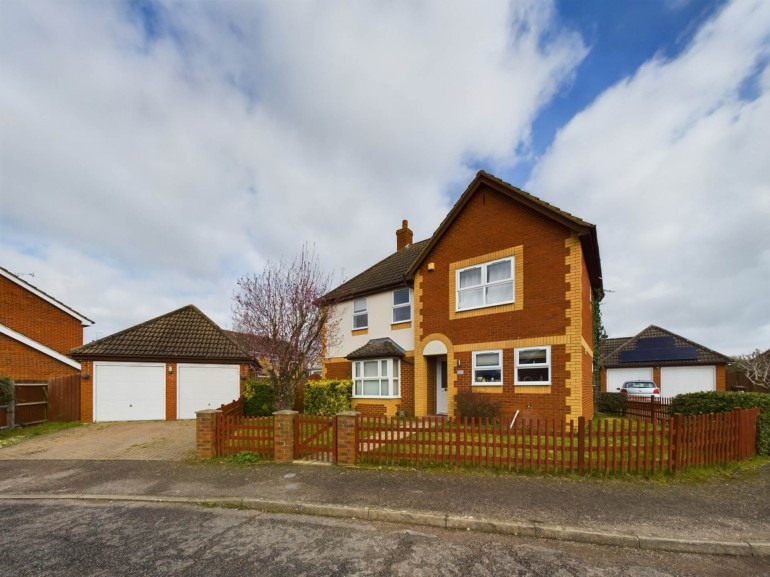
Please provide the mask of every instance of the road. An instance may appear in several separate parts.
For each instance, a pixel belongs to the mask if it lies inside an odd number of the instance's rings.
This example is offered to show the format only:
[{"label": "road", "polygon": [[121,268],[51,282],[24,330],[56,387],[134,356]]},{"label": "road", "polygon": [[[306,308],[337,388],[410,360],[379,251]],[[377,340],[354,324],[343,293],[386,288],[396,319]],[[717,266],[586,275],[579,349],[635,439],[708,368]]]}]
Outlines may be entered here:
[{"label": "road", "polygon": [[661,577],[672,576],[725,577],[770,576],[770,562],[767,558],[721,557],[665,553],[429,529],[414,530],[405,526],[181,505],[134,503],[83,503],[75,501],[5,501],[0,503],[0,574],[4,576],[166,576],[341,576],[345,575],[398,576],[610,576]]}]

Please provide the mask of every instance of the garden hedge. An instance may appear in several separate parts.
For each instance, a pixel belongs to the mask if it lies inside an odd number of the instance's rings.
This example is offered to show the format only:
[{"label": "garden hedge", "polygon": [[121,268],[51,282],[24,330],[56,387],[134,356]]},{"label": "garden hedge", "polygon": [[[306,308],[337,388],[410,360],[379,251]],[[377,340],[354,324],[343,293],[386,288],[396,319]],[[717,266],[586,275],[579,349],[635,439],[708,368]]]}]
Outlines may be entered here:
[{"label": "garden hedge", "polygon": [[304,412],[307,414],[331,416],[341,412],[351,411],[352,380],[327,380],[311,380],[306,383],[304,389]]},{"label": "garden hedge", "polygon": [[720,392],[711,391],[683,394],[674,397],[672,407],[672,414],[679,413],[687,416],[726,412],[736,409],[746,409],[758,407],[761,411],[758,419],[757,436],[757,451],[758,455],[770,456],[770,394],[759,393]]},{"label": "garden hedge", "polygon": [[275,394],[274,389],[270,382],[265,380],[256,380],[252,379],[247,382],[244,387],[244,412],[245,416],[271,416],[275,410]]},{"label": "garden hedge", "polygon": [[624,415],[627,407],[627,396],[620,393],[598,392],[595,399],[596,401],[595,407],[597,412],[604,414]]}]

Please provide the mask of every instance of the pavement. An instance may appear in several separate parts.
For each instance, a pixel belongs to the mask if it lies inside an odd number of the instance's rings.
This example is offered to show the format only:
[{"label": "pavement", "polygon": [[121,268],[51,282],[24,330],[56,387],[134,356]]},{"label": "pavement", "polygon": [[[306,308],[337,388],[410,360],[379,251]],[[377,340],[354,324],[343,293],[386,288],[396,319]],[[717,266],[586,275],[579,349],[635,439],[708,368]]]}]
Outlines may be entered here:
[{"label": "pavement", "polygon": [[[635,478],[629,480],[523,475],[472,470],[420,469],[328,466],[306,463],[234,465],[219,460],[195,461],[187,449],[180,450],[181,438],[190,438],[194,447],[194,422],[146,423],[132,429],[129,423],[94,425],[71,429],[0,450],[0,500],[44,499],[183,503],[393,522],[458,530],[506,534],[655,550],[770,557],[770,463],[734,477],[716,476],[704,481],[651,481]],[[72,448],[79,442],[92,445],[90,450]]]}]

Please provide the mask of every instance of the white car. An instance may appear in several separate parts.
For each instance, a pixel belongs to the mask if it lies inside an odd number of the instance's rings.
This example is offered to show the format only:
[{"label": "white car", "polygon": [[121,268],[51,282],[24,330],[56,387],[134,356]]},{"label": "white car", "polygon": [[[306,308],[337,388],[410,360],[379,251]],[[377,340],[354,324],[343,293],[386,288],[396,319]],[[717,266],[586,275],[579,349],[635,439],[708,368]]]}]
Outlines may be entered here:
[{"label": "white car", "polygon": [[621,394],[625,394],[630,397],[635,396],[653,397],[660,398],[660,389],[653,381],[642,381],[638,380],[636,381],[625,381],[619,390]]}]

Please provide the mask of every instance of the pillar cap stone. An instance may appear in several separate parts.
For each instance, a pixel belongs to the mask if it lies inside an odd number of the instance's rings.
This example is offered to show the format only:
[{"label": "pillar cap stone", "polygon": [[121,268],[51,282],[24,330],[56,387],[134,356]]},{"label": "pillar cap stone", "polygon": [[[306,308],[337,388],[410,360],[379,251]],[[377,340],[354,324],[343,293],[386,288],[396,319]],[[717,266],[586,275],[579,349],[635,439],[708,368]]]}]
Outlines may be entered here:
[{"label": "pillar cap stone", "polygon": [[223,411],[216,409],[206,409],[204,410],[196,411],[195,415],[204,414],[213,414],[220,413]]},{"label": "pillar cap stone", "polygon": [[295,415],[299,414],[298,411],[288,410],[280,410],[282,411],[277,411],[273,413],[274,416],[291,415]]}]

